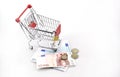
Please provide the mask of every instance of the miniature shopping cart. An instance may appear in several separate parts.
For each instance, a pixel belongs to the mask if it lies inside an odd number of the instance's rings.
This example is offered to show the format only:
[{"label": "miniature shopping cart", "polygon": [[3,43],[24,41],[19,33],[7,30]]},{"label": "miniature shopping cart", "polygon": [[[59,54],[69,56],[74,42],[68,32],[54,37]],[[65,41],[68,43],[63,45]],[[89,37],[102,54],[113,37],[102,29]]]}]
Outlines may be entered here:
[{"label": "miniature shopping cart", "polygon": [[[35,39],[39,40],[39,46],[42,47],[54,49],[57,49],[57,46],[54,45],[59,45],[60,43],[59,35],[61,31],[61,25],[59,21],[57,20],[52,19],[44,16],[42,15],[37,14],[30,4],[29,4],[25,9],[16,20],[16,22],[20,24],[20,26],[27,37],[29,41],[29,43],[33,40],[37,40]],[[20,19],[23,14],[28,10],[26,9],[30,9],[29,13],[26,15],[22,21]],[[31,49],[33,49],[33,46],[30,46]],[[42,44],[46,43],[48,46]],[[56,42],[57,40],[57,44],[55,44]]]}]

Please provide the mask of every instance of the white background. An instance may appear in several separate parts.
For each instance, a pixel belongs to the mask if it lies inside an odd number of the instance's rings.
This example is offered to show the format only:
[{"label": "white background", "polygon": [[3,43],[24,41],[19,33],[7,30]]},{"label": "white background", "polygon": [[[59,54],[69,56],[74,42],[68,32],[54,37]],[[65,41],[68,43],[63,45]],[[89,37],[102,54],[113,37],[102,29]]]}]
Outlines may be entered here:
[{"label": "white background", "polygon": [[[0,3],[0,77],[120,77],[120,1],[118,0],[1,0]],[[29,3],[33,5],[33,7],[39,14],[47,16],[56,19],[60,20],[62,25],[62,29],[61,38],[69,40],[72,48],[76,47],[80,50],[78,62],[76,67],[72,68],[71,68],[66,72],[62,72],[54,70],[38,70],[35,68],[35,64],[31,63],[30,59],[32,55],[33,52],[29,52],[28,47],[27,40],[20,27],[15,21],[15,19],[23,10],[26,6]]]}]

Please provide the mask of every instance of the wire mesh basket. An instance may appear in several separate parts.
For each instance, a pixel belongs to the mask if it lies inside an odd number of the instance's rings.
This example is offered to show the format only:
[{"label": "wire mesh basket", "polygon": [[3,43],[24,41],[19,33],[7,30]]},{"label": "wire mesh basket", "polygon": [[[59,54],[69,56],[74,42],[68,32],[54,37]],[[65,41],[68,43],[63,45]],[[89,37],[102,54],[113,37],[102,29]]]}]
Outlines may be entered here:
[{"label": "wire mesh basket", "polygon": [[[37,39],[41,41],[41,40],[45,40],[54,41],[59,40],[59,35],[61,31],[61,25],[59,21],[57,20],[52,19],[42,15],[37,14],[34,9],[33,9],[31,5],[28,5],[25,9],[16,20],[17,23],[19,23],[23,31],[29,40],[33,40]],[[25,13],[27,9],[30,9],[29,13],[26,15],[22,21],[20,20],[21,16]]]}]

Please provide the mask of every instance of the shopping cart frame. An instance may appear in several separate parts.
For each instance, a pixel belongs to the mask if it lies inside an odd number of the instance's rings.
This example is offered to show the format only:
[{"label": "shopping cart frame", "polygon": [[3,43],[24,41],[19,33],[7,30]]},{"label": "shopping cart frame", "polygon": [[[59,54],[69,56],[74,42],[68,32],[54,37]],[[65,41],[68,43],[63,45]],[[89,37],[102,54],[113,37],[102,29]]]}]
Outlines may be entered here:
[{"label": "shopping cart frame", "polygon": [[[39,26],[39,20],[37,18],[38,18],[38,14],[36,13],[32,7],[32,5],[28,4],[27,6],[23,11],[18,17],[18,18],[15,19],[16,22],[20,24],[21,27],[24,32],[24,33],[27,37],[29,40],[29,44],[30,43],[32,39],[33,40],[35,39],[31,37],[33,36],[29,36],[31,38],[29,39],[28,37],[28,34],[27,36],[24,30],[25,28],[30,35],[31,33],[29,31],[24,25],[21,21],[20,19],[25,12],[26,12],[29,8],[31,12],[32,11],[33,14],[34,12],[36,19],[36,21],[38,24]],[[54,33],[55,33],[55,36],[59,37],[59,35],[61,31],[61,24],[59,24],[59,25]],[[42,30],[43,32],[47,32],[47,31]],[[48,33],[52,33],[50,32],[48,32]]]}]

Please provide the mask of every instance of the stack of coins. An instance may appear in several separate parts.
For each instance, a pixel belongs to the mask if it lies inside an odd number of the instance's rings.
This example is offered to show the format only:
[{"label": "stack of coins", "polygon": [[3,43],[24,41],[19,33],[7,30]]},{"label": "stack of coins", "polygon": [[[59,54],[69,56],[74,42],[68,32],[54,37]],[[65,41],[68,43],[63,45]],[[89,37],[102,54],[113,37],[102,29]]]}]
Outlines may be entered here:
[{"label": "stack of coins", "polygon": [[79,57],[78,52],[80,51],[76,48],[74,48],[71,50],[72,54],[71,56],[73,59],[77,59]]}]

